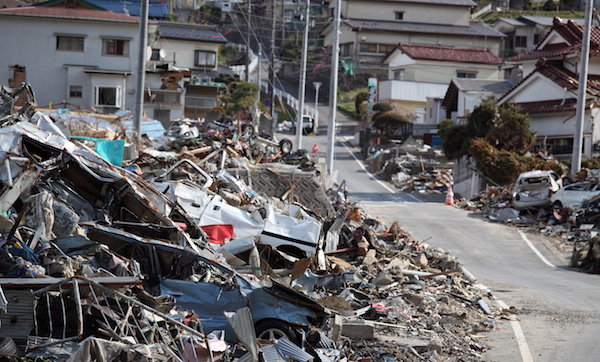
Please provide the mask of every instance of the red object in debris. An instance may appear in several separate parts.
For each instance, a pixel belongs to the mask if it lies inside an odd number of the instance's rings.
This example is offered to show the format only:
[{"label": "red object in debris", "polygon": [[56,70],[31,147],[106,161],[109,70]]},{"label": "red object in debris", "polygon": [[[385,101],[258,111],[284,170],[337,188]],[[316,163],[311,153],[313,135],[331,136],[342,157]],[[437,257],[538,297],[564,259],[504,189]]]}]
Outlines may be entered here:
[{"label": "red object in debris", "polygon": [[375,311],[379,313],[385,313],[387,312],[387,308],[381,304],[375,303],[371,305],[371,308]]},{"label": "red object in debris", "polygon": [[315,143],[313,146],[312,153],[315,154],[318,152],[318,144]]},{"label": "red object in debris", "polygon": [[184,230],[188,227],[187,226],[185,223],[179,222],[175,222],[175,224],[183,230]]},{"label": "red object in debris", "polygon": [[229,224],[216,224],[210,225],[200,226],[209,237],[209,243],[215,244],[222,245],[224,244],[226,239],[230,239],[234,238],[234,230],[233,225]]}]

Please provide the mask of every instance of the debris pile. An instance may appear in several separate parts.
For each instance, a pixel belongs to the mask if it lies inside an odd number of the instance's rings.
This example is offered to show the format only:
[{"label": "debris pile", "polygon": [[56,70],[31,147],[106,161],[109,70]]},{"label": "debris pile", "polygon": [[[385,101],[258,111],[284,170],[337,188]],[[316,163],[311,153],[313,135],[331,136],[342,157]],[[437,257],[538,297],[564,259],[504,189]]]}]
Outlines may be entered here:
[{"label": "debris pile", "polygon": [[[138,158],[120,168],[108,161],[80,140],[68,138],[50,117],[34,110],[33,94],[26,87],[17,94],[30,94],[29,103],[15,113],[9,102],[2,106],[0,134],[0,274],[0,338],[12,358],[50,358],[57,361],[85,361],[104,353],[108,360],[237,361],[301,361],[480,360],[487,348],[477,335],[490,330],[505,315],[488,303],[492,296],[452,255],[410,238],[397,222],[387,227],[347,200],[344,185],[326,192],[318,170],[281,163],[262,164],[226,146],[209,146],[175,151],[140,149]],[[12,100],[17,93],[12,92],[2,98]]]},{"label": "debris pile", "polygon": [[368,165],[374,173],[382,178],[391,182],[402,191],[407,192],[434,193],[446,192],[448,186],[452,181],[452,170],[453,162],[447,160],[443,154],[438,150],[426,147],[418,147],[407,140],[407,144],[390,148],[381,148],[367,158]]}]

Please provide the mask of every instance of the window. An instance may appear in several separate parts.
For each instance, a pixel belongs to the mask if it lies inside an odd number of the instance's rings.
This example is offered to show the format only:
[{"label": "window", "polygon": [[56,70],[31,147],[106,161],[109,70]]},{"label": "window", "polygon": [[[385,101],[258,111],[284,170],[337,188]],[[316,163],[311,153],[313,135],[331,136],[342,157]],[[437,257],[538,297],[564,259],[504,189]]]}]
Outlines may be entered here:
[{"label": "window", "polygon": [[150,96],[148,92],[144,92],[145,96],[145,102],[150,103],[174,104],[180,104],[180,93],[155,92],[153,91]]},{"label": "window", "polygon": [[57,36],[56,50],[65,51],[84,51],[84,37],[74,36]]},{"label": "window", "polygon": [[152,49],[151,57],[150,60],[160,60],[160,49]]},{"label": "window", "polygon": [[534,34],[533,42],[535,46],[536,45],[540,43],[540,34]]},{"label": "window", "polygon": [[395,12],[395,19],[398,20],[403,20],[403,16],[404,12]]},{"label": "window", "polygon": [[121,107],[121,87],[107,86],[96,86],[94,89],[94,106],[104,106]]},{"label": "window", "polygon": [[402,69],[394,71],[394,80],[404,80],[405,78],[405,73],[404,69]]},{"label": "window", "polygon": [[396,45],[379,44],[369,43],[361,43],[360,46],[360,52],[377,53],[387,54],[388,53],[395,49]]},{"label": "window", "polygon": [[[546,149],[549,154],[557,155],[560,154],[572,154],[573,150],[573,138],[561,138],[557,139],[546,139]],[[536,142],[536,146],[540,149],[543,149],[542,146],[543,139]],[[583,141],[582,143],[582,150],[583,148]]]},{"label": "window", "polygon": [[210,109],[215,107],[215,98],[204,97],[192,96],[186,96],[185,99],[185,104],[186,108],[195,108]]},{"label": "window", "polygon": [[207,66],[214,67],[216,63],[216,54],[215,52],[211,52],[196,50],[195,55],[195,66]]},{"label": "window", "polygon": [[458,72],[457,70],[457,78],[469,78],[471,79],[476,78],[477,72],[469,71],[463,71],[459,70]]},{"label": "window", "polygon": [[348,56],[352,55],[351,50],[352,52],[352,43],[346,43],[348,44],[344,44],[340,45],[340,55],[343,56]]},{"label": "window", "polygon": [[69,91],[69,97],[74,98],[82,98],[82,86],[70,86]]},{"label": "window", "polygon": [[515,47],[523,47],[523,48],[527,47],[527,37],[523,36],[515,36]]},{"label": "window", "polygon": [[129,40],[117,39],[102,39],[103,46],[102,44],[102,55],[123,56],[128,56],[129,44]]}]

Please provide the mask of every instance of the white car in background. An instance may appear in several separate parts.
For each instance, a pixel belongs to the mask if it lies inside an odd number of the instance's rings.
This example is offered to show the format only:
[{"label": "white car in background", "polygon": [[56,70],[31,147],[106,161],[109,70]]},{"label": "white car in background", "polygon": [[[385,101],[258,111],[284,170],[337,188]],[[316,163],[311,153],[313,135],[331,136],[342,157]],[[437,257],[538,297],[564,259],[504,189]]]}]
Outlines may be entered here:
[{"label": "white car in background", "polygon": [[563,187],[562,180],[559,175],[553,171],[543,170],[534,170],[520,174],[516,181],[512,196],[512,202],[515,209],[520,210],[545,208],[552,205],[551,195]]},{"label": "white car in background", "polygon": [[600,195],[600,184],[586,181],[569,184],[551,195],[552,207],[564,208],[562,207],[574,207],[572,208],[580,207],[583,201],[594,197]]}]

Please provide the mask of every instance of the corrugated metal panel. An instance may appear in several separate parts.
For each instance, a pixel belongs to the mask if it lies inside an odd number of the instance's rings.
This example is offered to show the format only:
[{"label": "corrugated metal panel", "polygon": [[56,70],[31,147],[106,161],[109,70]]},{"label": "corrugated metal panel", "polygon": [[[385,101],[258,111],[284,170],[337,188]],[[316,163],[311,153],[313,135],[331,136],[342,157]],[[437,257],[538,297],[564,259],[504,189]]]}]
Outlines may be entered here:
[{"label": "corrugated metal panel", "polygon": [[0,337],[12,337],[19,347],[25,346],[29,332],[34,328],[33,315],[34,295],[27,289],[4,289],[4,293],[8,302],[7,309],[7,313],[0,312]]}]

